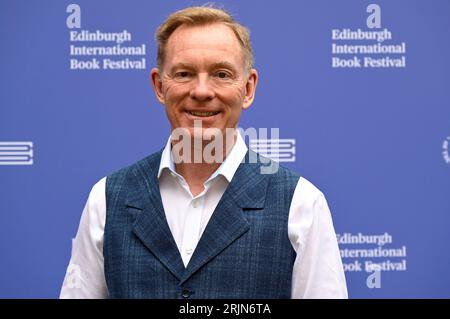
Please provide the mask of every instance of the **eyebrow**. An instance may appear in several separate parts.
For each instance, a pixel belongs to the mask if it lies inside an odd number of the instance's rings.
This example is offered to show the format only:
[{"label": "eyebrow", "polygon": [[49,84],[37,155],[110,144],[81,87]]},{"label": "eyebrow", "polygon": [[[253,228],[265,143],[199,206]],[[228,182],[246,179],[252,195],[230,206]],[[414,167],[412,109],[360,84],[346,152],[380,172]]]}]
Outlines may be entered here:
[{"label": "eyebrow", "polygon": [[234,66],[234,65],[226,61],[219,61],[221,62],[213,63],[212,65],[213,69],[223,68],[228,69],[236,73],[237,71]]},{"label": "eyebrow", "polygon": [[192,64],[180,62],[173,65],[170,70],[170,73],[172,73],[177,69],[191,69],[189,70],[195,69],[194,65]]},{"label": "eyebrow", "polygon": [[[210,65],[210,68],[215,69],[217,69],[222,68],[231,70],[232,72],[236,73],[237,71],[233,64],[229,62],[225,61],[220,61],[214,63]],[[188,63],[180,62],[173,65],[170,70],[170,73],[172,73],[177,69],[184,69],[193,70],[196,68],[194,64]]]}]

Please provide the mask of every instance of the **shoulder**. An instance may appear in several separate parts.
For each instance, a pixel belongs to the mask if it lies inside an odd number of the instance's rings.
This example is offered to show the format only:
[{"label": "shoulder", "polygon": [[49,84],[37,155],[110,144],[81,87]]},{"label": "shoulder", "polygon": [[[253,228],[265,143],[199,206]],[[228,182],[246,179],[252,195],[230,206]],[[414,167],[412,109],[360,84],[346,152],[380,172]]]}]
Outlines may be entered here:
[{"label": "shoulder", "polygon": [[106,178],[106,183],[109,184],[114,181],[116,182],[125,180],[128,176],[135,176],[139,171],[148,170],[152,171],[156,169],[158,171],[162,151],[158,151],[132,164],[112,172]]},{"label": "shoulder", "polygon": [[292,241],[296,247],[304,247],[311,230],[314,225],[319,226],[325,224],[329,221],[331,222],[329,210],[323,193],[312,183],[307,179],[302,176],[299,180],[292,199],[289,215],[289,234]]},{"label": "shoulder", "polygon": [[328,214],[329,208],[325,197],[322,191],[306,178],[301,177],[298,182],[292,199],[291,208],[291,213],[303,215],[302,219],[303,218],[311,221],[319,216],[316,215],[320,215],[324,213]]},{"label": "shoulder", "polygon": [[95,183],[90,192],[89,198],[93,198],[95,199],[104,197],[105,190],[106,180],[107,177],[103,177]]},{"label": "shoulder", "polygon": [[[267,184],[267,194],[270,196],[274,196],[278,198],[283,202],[290,203],[294,192],[301,176],[297,172],[283,166],[278,162],[249,150],[249,166],[253,166],[253,170],[257,170],[255,178],[262,184]],[[252,162],[252,156],[257,155],[257,162]]]},{"label": "shoulder", "polygon": [[293,180],[298,181],[300,177],[298,173],[290,169],[283,166],[278,162],[271,159],[253,151],[253,150],[249,149],[246,160],[250,163],[255,163],[259,170],[259,174],[266,175],[271,179],[282,180]]},{"label": "shoulder", "polygon": [[321,190],[317,187],[311,182],[307,178],[301,177],[298,182],[294,195],[294,198],[298,205],[304,208],[313,208],[320,202],[325,202],[325,197]]},{"label": "shoulder", "polygon": [[303,177],[300,177],[297,187],[299,192],[302,194],[302,197],[307,198],[311,200],[315,200],[323,196],[324,196],[321,190],[317,187],[311,182],[307,179]]}]

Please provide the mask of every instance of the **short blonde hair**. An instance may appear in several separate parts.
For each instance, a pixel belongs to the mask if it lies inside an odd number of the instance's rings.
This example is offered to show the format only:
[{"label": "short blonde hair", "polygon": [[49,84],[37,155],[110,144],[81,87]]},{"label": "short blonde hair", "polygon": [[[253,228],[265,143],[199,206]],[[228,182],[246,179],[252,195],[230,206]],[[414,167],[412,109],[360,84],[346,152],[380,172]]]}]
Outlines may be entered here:
[{"label": "short blonde hair", "polygon": [[170,36],[179,26],[183,25],[196,26],[217,23],[221,23],[227,26],[233,31],[241,45],[244,55],[245,65],[248,71],[253,68],[254,60],[250,39],[250,33],[248,29],[237,22],[231,14],[222,9],[211,7],[213,6],[203,6],[201,7],[189,7],[173,13],[169,16],[163,24],[159,26],[155,35],[158,47],[157,58],[157,65],[160,71],[164,62],[166,45]]}]

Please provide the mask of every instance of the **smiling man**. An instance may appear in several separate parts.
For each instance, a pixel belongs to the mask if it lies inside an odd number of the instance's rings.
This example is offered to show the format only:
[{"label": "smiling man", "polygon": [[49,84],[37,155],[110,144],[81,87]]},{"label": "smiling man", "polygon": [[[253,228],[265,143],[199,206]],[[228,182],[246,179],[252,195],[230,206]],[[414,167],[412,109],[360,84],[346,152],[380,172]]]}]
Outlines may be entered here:
[{"label": "smiling man", "polygon": [[[200,149],[194,147],[195,142],[191,144],[191,156],[178,157],[179,152],[174,152],[177,171],[186,181],[194,197],[203,191],[205,182],[221,164],[234,143],[227,143],[226,138],[238,123],[242,109],[246,109],[252,104],[257,83],[257,72],[252,67],[251,49],[244,50],[241,43],[250,43],[245,29],[237,25],[233,28],[225,23],[207,22],[208,14],[225,13],[211,8],[193,9],[179,12],[170,17],[166,23],[161,26],[157,34],[159,46],[158,67],[151,71],[151,78],[158,101],[164,105],[172,130],[181,130],[181,134],[172,134],[172,143],[181,142],[176,137],[189,135],[202,141]],[[196,161],[195,158],[203,159],[203,151],[205,144],[212,140],[217,141],[223,139],[220,159],[211,164],[203,160]],[[204,23],[189,20],[191,14],[203,14]],[[195,123],[200,123],[201,129],[195,130]],[[195,136],[196,131],[200,131],[200,136]],[[188,152],[187,147],[183,147],[183,151]],[[184,142],[190,140],[184,137]],[[183,134],[184,129],[187,134]]]},{"label": "smiling man", "polygon": [[[158,67],[151,70],[151,79],[157,99],[165,108],[172,132],[163,150],[102,179],[93,187],[82,215],[78,232],[73,244],[72,256],[61,293],[62,298],[337,298],[347,298],[345,279],[330,212],[323,194],[306,179],[282,167],[269,174],[263,174],[261,169],[264,159],[248,149],[237,128],[241,112],[252,105],[258,80],[258,73],[253,67],[253,57],[248,30],[238,23],[226,11],[209,7],[192,7],[173,13],[159,28],[156,35],[158,46]],[[205,148],[213,142],[213,161],[205,157]]]}]

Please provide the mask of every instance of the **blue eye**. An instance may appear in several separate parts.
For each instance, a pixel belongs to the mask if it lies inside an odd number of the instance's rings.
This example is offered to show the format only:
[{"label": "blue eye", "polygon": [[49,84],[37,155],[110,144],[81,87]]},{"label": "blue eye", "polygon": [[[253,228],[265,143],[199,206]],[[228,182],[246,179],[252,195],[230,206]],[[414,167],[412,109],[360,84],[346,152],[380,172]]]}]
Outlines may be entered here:
[{"label": "blue eye", "polygon": [[176,75],[178,77],[185,78],[189,76],[189,72],[185,71],[180,71],[182,72],[177,72]]},{"label": "blue eye", "polygon": [[227,72],[223,71],[218,71],[220,72],[217,72],[215,76],[220,79],[228,79],[232,76]]}]

